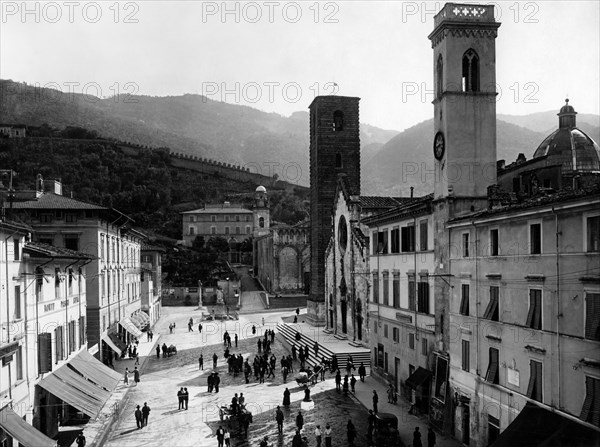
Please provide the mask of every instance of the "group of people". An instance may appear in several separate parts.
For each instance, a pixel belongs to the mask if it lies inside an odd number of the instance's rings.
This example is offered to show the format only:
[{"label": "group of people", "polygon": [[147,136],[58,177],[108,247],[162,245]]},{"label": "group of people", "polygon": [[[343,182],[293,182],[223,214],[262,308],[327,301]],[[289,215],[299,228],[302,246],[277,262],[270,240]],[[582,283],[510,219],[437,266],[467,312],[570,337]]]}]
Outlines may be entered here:
[{"label": "group of people", "polygon": [[188,410],[189,394],[187,388],[183,387],[181,387],[181,388],[177,393],[178,400],[179,404],[178,409],[183,410],[183,409]]},{"label": "group of people", "polygon": [[[133,371],[134,379],[134,383],[136,383],[136,384],[140,382],[140,372],[136,366]],[[124,382],[125,384],[129,384],[129,376],[130,372],[128,368],[125,368],[124,377]]]},{"label": "group of people", "polygon": [[138,406],[137,404],[134,414],[136,420],[137,428],[140,429],[147,425],[148,421],[149,414],[151,410],[147,404],[146,401],[141,409],[139,404]]},{"label": "group of people", "polygon": [[[228,348],[232,347],[231,337],[227,329],[223,335],[223,338],[224,346]],[[237,332],[234,336],[235,347],[237,348],[238,346],[238,337]]]}]

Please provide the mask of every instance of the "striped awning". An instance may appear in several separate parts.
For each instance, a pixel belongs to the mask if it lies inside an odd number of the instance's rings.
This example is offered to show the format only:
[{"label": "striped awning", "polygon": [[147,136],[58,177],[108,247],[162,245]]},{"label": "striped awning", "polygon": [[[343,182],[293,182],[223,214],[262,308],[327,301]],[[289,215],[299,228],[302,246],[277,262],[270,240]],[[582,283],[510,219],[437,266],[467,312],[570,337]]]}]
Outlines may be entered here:
[{"label": "striped awning", "polygon": [[20,446],[29,447],[55,447],[57,442],[49,438],[24,420],[9,407],[5,407],[0,412],[0,427],[19,443]]},{"label": "striped awning", "polygon": [[142,333],[131,320],[130,318],[126,317],[119,322],[119,323],[124,329],[132,335],[137,338],[141,337]]}]

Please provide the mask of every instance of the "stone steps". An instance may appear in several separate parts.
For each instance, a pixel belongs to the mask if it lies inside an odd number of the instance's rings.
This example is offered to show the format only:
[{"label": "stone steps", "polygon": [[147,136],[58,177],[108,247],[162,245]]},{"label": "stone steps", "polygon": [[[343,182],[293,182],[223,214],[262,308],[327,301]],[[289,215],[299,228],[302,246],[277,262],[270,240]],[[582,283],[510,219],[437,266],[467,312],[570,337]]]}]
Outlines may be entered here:
[{"label": "stone steps", "polygon": [[[313,347],[315,340],[302,333],[299,327],[293,324],[279,323],[277,326],[278,332],[284,339],[288,343],[290,347],[295,344],[296,347],[303,346],[309,346],[309,357],[307,362],[312,368],[320,363],[320,359],[324,357],[328,359],[332,358],[334,352],[319,342],[318,358],[315,358]],[[362,351],[346,350],[342,349],[335,351],[338,361],[338,366],[343,371],[345,367],[350,354],[357,369],[361,362],[370,371],[370,351],[366,349]],[[296,333],[300,331],[300,341],[296,341]]]}]

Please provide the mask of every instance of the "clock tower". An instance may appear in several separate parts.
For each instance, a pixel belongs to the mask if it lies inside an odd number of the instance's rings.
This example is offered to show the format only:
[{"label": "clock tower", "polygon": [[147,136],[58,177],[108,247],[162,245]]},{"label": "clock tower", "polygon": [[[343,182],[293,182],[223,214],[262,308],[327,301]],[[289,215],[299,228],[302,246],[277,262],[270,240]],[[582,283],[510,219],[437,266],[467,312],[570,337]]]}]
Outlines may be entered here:
[{"label": "clock tower", "polygon": [[484,207],[487,194],[487,187],[496,183],[496,102],[495,41],[500,24],[494,20],[494,5],[480,5],[448,3],[434,18],[434,30],[429,36],[434,52],[434,82],[435,88],[433,149],[435,172],[434,199],[454,198],[453,214]]}]

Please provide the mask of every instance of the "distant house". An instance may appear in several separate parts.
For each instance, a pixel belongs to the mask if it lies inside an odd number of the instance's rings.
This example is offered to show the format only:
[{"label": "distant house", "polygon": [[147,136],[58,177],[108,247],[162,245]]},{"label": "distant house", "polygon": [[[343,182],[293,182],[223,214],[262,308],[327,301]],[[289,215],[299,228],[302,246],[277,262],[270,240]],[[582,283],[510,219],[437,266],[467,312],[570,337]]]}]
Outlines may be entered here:
[{"label": "distant house", "polygon": [[25,138],[26,134],[27,126],[23,124],[0,124],[0,138]]}]

